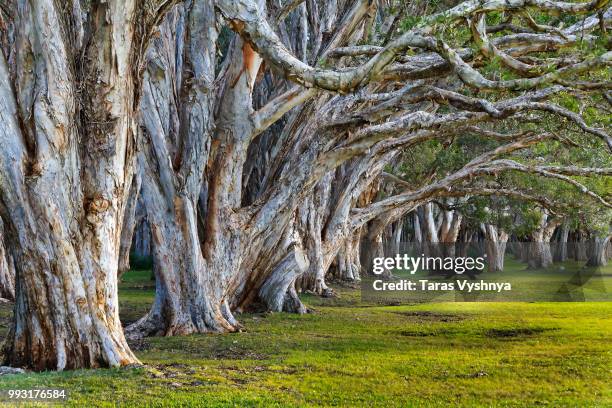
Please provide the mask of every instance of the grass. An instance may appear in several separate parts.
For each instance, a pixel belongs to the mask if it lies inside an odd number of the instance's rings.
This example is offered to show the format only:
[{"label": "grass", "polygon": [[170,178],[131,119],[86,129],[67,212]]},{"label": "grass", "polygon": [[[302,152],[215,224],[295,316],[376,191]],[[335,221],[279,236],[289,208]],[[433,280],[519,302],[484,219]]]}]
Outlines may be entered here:
[{"label": "grass", "polygon": [[[281,314],[246,314],[238,316],[247,332],[224,335],[194,335],[185,337],[151,338],[139,344],[137,354],[147,368],[35,373],[0,377],[0,389],[24,389],[38,387],[66,388],[69,392],[68,406],[83,406],[366,406],[431,407],[462,406],[511,407],[540,406],[597,407],[612,406],[612,392],[609,381],[611,364],[612,302],[542,303],[432,303],[398,306],[384,306],[361,303],[359,290],[338,287],[339,297],[326,299],[304,295],[304,300],[316,313],[301,316]],[[125,276],[120,291],[123,321],[133,321],[144,313],[152,301],[154,288],[148,271],[132,271]],[[5,335],[10,312],[6,306],[0,306],[0,337]]]}]

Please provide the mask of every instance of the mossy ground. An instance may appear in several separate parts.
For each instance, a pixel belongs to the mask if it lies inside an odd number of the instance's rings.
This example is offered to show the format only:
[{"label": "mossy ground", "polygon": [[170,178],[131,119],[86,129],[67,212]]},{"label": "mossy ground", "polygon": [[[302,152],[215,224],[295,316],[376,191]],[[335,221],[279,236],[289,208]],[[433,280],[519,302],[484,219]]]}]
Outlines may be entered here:
[{"label": "mossy ground", "polygon": [[[337,288],[340,297],[327,299],[305,296],[304,300],[316,312],[301,316],[282,314],[248,314],[239,316],[247,332],[224,335],[194,335],[185,337],[151,338],[134,345],[138,356],[148,368],[36,373],[0,377],[0,389],[64,388],[69,391],[68,405],[81,407],[108,406],[418,406],[428,407],[437,406],[572,406],[612,406],[611,368],[612,302],[566,303],[434,303],[406,306],[362,305],[358,289]],[[120,292],[123,321],[132,321],[145,314],[152,300],[154,288],[148,271],[134,271],[126,275]],[[0,338],[6,333],[11,308],[3,304],[0,308]]]}]

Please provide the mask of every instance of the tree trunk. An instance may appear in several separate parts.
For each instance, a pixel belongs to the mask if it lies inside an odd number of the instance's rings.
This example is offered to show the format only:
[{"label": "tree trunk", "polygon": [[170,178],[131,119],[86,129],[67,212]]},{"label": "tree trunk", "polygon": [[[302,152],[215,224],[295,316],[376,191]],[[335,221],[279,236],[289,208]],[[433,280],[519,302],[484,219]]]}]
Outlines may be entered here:
[{"label": "tree trunk", "polygon": [[[215,221],[208,220],[206,239],[214,241],[214,245],[200,242],[198,231],[198,205],[206,163],[209,158],[210,144],[213,122],[214,84],[217,32],[213,1],[191,1],[177,7],[167,15],[160,28],[159,34],[148,51],[141,106],[145,131],[142,139],[143,165],[142,195],[151,232],[153,267],[156,283],[155,301],[149,313],[125,330],[130,338],[155,335],[169,336],[208,332],[230,332],[240,328],[225,300],[226,274],[236,269],[240,258],[236,240],[223,235],[236,230],[227,217],[228,207],[219,208],[217,203],[210,203],[206,214]],[[232,188],[242,177],[233,169],[239,164],[231,163],[232,170],[228,171],[228,163],[216,162],[209,187],[209,199],[213,200]],[[232,71],[241,79],[231,91],[238,92],[247,86],[242,74],[237,72],[242,66],[242,60]],[[216,160],[223,155],[224,149],[232,154],[233,145],[222,141],[218,146]],[[218,185],[222,181],[228,185]]]},{"label": "tree trunk", "polygon": [[568,246],[569,226],[568,222],[564,222],[561,226],[559,233],[558,241],[556,243],[554,261],[559,262],[563,262],[567,261],[568,257]]},{"label": "tree trunk", "polygon": [[118,270],[119,278],[130,269],[130,255],[136,223],[136,214],[141,185],[141,176],[139,171],[136,171],[133,178],[127,203],[126,204],[123,226],[121,233]]},{"label": "tree trunk", "polygon": [[[126,344],[118,312],[117,275],[121,230],[124,211],[131,183],[135,128],[133,111],[138,85],[136,67],[140,47],[135,34],[135,24],[142,12],[133,1],[80,3],[85,7],[59,7],[59,2],[40,0],[33,2],[20,1],[14,12],[16,60],[13,72],[9,72],[4,55],[0,56],[0,143],[1,210],[17,273],[14,320],[4,345],[4,363],[13,366],[23,366],[37,370],[64,369],[126,365],[139,362]],[[146,27],[148,20],[138,22]]]},{"label": "tree trunk", "polygon": [[557,219],[549,220],[548,216],[545,212],[542,216],[541,224],[531,235],[531,241],[529,245],[528,257],[527,261],[529,269],[547,268],[552,264],[553,260],[550,242],[555,229],[561,222]]},{"label": "tree trunk", "polygon": [[610,236],[603,237],[601,236],[594,236],[591,240],[589,247],[590,253],[586,266],[597,267],[602,267],[607,265],[607,248],[610,243]]},{"label": "tree trunk", "polygon": [[487,257],[488,272],[498,272],[503,271],[506,246],[508,239],[508,234],[504,231],[491,224],[481,226],[484,231],[486,240],[485,245]]},{"label": "tree trunk", "polygon": [[[144,213],[144,204],[138,204],[137,209],[137,213],[135,219],[135,229],[130,253],[141,258],[147,258],[151,256],[151,229],[148,221]],[[143,214],[139,214],[142,210]]]},{"label": "tree trunk", "polygon": [[259,297],[266,305],[268,310],[278,312],[283,311],[302,314],[308,311],[297,297],[297,293],[294,285],[296,277],[305,271],[308,267],[308,259],[303,251],[295,246],[273,269],[273,270],[259,290]]},{"label": "tree trunk", "polygon": [[588,242],[585,236],[584,232],[580,230],[576,232],[576,238],[573,243],[574,260],[579,261],[588,261],[588,253],[587,249],[588,245]]},{"label": "tree trunk", "polygon": [[[188,200],[181,200],[177,197],[173,212],[153,211],[151,224],[152,234],[152,242],[153,270],[155,275],[156,291],[154,303],[148,314],[126,329],[127,337],[134,338],[156,335],[160,336],[184,335],[194,333],[235,331],[238,325],[224,303],[222,288],[213,281],[207,282],[206,269],[206,262],[202,256],[196,228],[197,224],[194,215],[193,203]],[[152,205],[153,197],[147,197],[148,202]]]},{"label": "tree trunk", "polygon": [[458,211],[454,210],[449,211],[445,210],[442,210],[443,221],[440,230],[440,241],[444,255],[447,257],[455,257],[457,239],[459,234],[463,217]]},{"label": "tree trunk", "polygon": [[0,219],[0,299],[3,299],[13,301],[15,298],[15,267],[13,257],[5,248],[5,240],[3,223]]},{"label": "tree trunk", "polygon": [[359,250],[359,245],[361,233],[358,230],[353,236],[346,240],[345,244],[343,245],[338,253],[336,260],[336,270],[335,275],[336,279],[346,282],[355,282],[360,281],[360,274],[361,266]]},{"label": "tree trunk", "polygon": [[298,279],[296,283],[296,289],[299,291],[309,291],[322,296],[333,296],[333,291],[327,285],[325,279],[328,267],[325,263],[322,239],[323,220],[326,215],[330,192],[331,174],[327,174],[318,184],[309,198],[299,210],[300,216],[297,224],[306,249],[309,262],[309,267]]}]

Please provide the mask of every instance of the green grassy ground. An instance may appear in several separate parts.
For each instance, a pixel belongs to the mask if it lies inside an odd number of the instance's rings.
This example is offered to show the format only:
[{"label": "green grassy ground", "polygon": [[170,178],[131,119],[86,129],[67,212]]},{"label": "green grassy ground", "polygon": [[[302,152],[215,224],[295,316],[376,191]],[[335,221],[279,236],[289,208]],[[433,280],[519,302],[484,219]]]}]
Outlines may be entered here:
[{"label": "green grassy ground", "polygon": [[[612,406],[611,368],[612,302],[570,303],[433,303],[408,306],[379,306],[361,304],[359,290],[338,287],[339,297],[327,299],[305,296],[304,301],[316,311],[304,316],[280,314],[255,314],[238,316],[247,329],[243,333],[148,339],[133,346],[146,368],[37,373],[0,377],[0,388],[5,390],[39,387],[66,388],[70,393],[68,404],[72,406],[388,406],[497,406],[501,407],[548,406],[561,407]],[[126,275],[120,294],[123,321],[132,321],[144,314],[152,300],[154,290],[149,271],[134,271]],[[10,309],[0,305],[0,337],[5,335]]]}]

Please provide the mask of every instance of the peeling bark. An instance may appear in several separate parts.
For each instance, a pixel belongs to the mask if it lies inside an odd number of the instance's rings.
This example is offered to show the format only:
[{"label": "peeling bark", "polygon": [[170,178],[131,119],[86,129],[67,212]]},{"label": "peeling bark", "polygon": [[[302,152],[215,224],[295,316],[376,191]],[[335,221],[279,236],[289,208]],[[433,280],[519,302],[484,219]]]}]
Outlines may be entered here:
[{"label": "peeling bark", "polygon": [[491,224],[487,224],[481,226],[485,236],[485,248],[487,256],[487,266],[489,272],[499,272],[503,271],[506,246],[509,236],[505,231]]},{"label": "peeling bark", "polygon": [[[227,202],[220,205],[214,199],[232,189],[236,180],[241,180],[240,173],[226,173],[228,165],[237,165],[219,161],[225,151],[234,152],[233,145],[227,140],[216,140],[211,159],[210,155],[214,116],[215,87],[213,83],[215,70],[217,31],[213,1],[197,0],[177,7],[167,15],[160,28],[160,34],[154,41],[148,51],[141,106],[143,114],[142,162],[143,170],[142,195],[151,234],[151,249],[156,285],[155,300],[149,313],[125,330],[130,338],[155,335],[184,335],[194,333],[235,331],[240,327],[227,306],[225,296],[226,273],[234,268],[231,264],[238,262],[236,247],[228,237],[219,235],[229,233],[237,227],[232,222]],[[207,225],[204,235],[207,241],[201,244],[198,231],[198,205],[207,160],[212,160],[215,171],[211,176],[208,191]],[[252,73],[236,72],[244,65],[250,65],[248,53],[243,52],[232,77],[237,82],[232,89],[248,89]]]},{"label": "peeling bark", "polygon": [[5,250],[5,240],[3,223],[0,219],[0,299],[12,301],[15,299],[15,267],[12,255]]},{"label": "peeling bark", "polygon": [[293,247],[289,252],[273,269],[271,273],[259,290],[259,296],[265,303],[268,310],[278,312],[283,311],[302,314],[307,311],[297,296],[294,285],[296,277],[303,273],[308,268],[309,264],[308,259],[303,251],[297,247]]},{"label": "peeling bark", "polygon": [[138,63],[140,46],[146,39],[135,35],[137,21],[147,33],[151,22],[149,11],[134,1],[79,4],[72,8],[65,8],[50,0],[31,1],[20,0],[13,11],[15,60],[9,69],[4,55],[0,56],[0,167],[0,210],[5,221],[5,231],[16,269],[16,295],[14,319],[4,346],[4,363],[38,370],[120,366],[139,363],[125,341],[118,311],[117,276],[121,230],[131,182],[135,132],[134,109],[139,87]]}]

